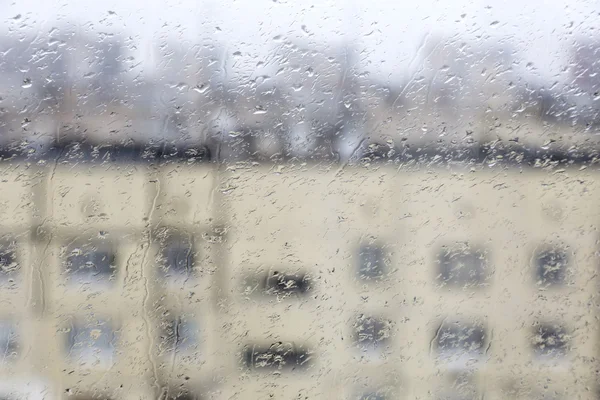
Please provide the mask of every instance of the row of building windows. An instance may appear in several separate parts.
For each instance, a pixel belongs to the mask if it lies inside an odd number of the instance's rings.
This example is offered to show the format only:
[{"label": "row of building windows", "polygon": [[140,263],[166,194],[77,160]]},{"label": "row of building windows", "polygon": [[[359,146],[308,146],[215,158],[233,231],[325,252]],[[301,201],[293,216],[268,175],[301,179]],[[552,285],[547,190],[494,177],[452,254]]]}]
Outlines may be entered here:
[{"label": "row of building windows", "polygon": [[[100,320],[90,323],[73,323],[66,330],[66,347],[69,357],[82,365],[111,366],[118,337],[117,332],[109,322]],[[182,317],[166,320],[161,326],[158,349],[160,354],[175,352],[184,353],[192,352],[196,346],[199,340],[197,324]],[[9,321],[0,322],[0,360],[9,361],[16,359],[19,352],[19,338],[17,327]]]},{"label": "row of building windows", "polygon": [[[66,251],[64,266],[69,278],[78,283],[98,283],[109,282],[116,269],[116,254],[113,248],[105,243],[91,241],[83,243],[76,243],[69,245]],[[177,240],[173,239],[165,242],[158,260],[160,265],[159,272],[163,277],[176,278],[189,276],[194,266],[194,252],[191,240]],[[0,274],[7,280],[13,279],[18,270],[17,249],[16,241],[5,241],[0,244]]]},{"label": "row of building windows", "polygon": [[[487,348],[491,344],[487,337],[485,326],[479,323],[444,322],[438,326],[432,341],[439,358],[458,367],[465,365],[483,356]],[[570,335],[565,327],[559,324],[544,324],[536,324],[531,333],[531,347],[535,356],[540,359],[560,358],[566,356],[569,348]],[[355,340],[362,351],[379,353],[383,351],[390,345],[391,331],[391,322],[381,318],[361,316],[357,320],[355,327]]]},{"label": "row of building windows", "polygon": [[[472,247],[465,244],[461,244],[450,247],[444,247],[439,251],[437,259],[438,270],[437,279],[441,285],[453,287],[475,286],[485,284],[488,280],[491,274],[489,267],[488,256],[484,250]],[[566,247],[552,246],[546,246],[536,252],[533,259],[537,284],[545,287],[565,285],[567,275],[567,271],[570,259]],[[380,279],[387,273],[387,265],[385,252],[383,247],[375,245],[365,245],[360,248],[359,255],[359,275],[363,280]]]},{"label": "row of building windows", "polygon": [[[66,272],[79,283],[92,283],[110,280],[116,269],[116,255],[113,249],[105,244],[87,242],[71,245],[67,251],[66,264]],[[159,259],[159,272],[163,277],[176,279],[183,277],[187,277],[191,274],[194,264],[194,250],[191,240],[170,239],[164,242]]]},{"label": "row of building windows", "polygon": [[[478,359],[483,355],[490,344],[483,324],[475,323],[444,322],[436,330],[432,342],[440,360],[460,367]],[[98,321],[94,323],[73,323],[68,330],[67,347],[70,357],[81,362],[100,363],[110,363],[114,353],[117,333],[107,321]],[[266,346],[256,345],[247,347],[244,351],[244,363],[249,367],[261,369],[302,368],[309,365],[312,356],[310,349],[290,343],[280,342]],[[196,351],[199,340],[199,327],[195,321],[182,317],[165,320],[160,330],[159,354],[174,352],[182,354],[191,354]],[[389,347],[392,334],[392,325],[390,321],[381,318],[359,315],[356,319],[353,327],[354,335],[353,339],[359,351],[365,354],[381,354]],[[568,352],[570,335],[564,326],[556,324],[538,324],[531,332],[531,347],[536,357],[545,358],[564,357]],[[15,325],[5,322],[0,324],[0,354],[6,360],[14,358],[18,351],[18,337]]]},{"label": "row of building windows", "polygon": [[[483,324],[474,323],[444,322],[438,327],[432,341],[438,357],[440,361],[451,364],[460,369],[481,358],[490,344]],[[246,347],[244,354],[244,361],[247,367],[259,369],[301,369],[309,366],[312,358],[312,351],[308,348],[290,343],[278,342],[267,346],[255,345]],[[391,322],[382,319],[360,315],[357,319],[354,326],[354,341],[361,352],[381,354],[389,345],[391,337]],[[531,332],[531,347],[535,356],[541,359],[560,358],[567,354],[569,343],[569,334],[563,326],[555,324],[538,324]]]},{"label": "row of building windows", "polygon": [[[475,286],[485,284],[490,276],[487,253],[483,250],[465,245],[459,245],[452,247],[445,247],[440,250],[437,261],[438,269],[437,279],[441,285],[453,287]],[[87,242],[68,245],[65,266],[67,273],[78,283],[108,282],[116,269],[116,255],[114,249],[104,243]],[[195,253],[191,239],[172,238],[164,242],[159,259],[159,273],[166,278],[178,278],[190,276],[195,262]],[[569,256],[565,247],[546,247],[536,253],[533,258],[537,283],[542,286],[560,286],[566,282]],[[364,245],[359,248],[358,276],[364,280],[381,279],[387,272],[388,261],[383,247],[375,245]],[[311,288],[306,275],[287,275],[278,273],[268,277],[260,285],[268,292],[305,293]],[[0,245],[0,267],[4,276],[9,278],[17,271],[16,247],[15,242],[5,242]]]}]

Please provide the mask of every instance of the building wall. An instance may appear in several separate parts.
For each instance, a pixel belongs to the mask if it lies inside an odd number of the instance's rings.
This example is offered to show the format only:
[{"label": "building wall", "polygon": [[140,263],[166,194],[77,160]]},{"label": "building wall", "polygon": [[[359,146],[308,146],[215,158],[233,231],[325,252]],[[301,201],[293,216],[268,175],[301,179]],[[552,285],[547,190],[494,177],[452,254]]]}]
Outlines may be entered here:
[{"label": "building wall", "polygon": [[[243,164],[219,165],[64,164],[36,165],[6,163],[0,183],[0,202],[4,220],[0,238],[16,242],[17,272],[4,282],[0,297],[0,317],[14,323],[18,336],[17,356],[0,366],[7,392],[16,389],[56,399],[78,396],[103,396],[115,399],[157,398],[168,391],[168,397],[186,390],[207,398],[222,399],[354,399],[375,391],[389,398],[437,399],[482,396],[493,399],[596,398],[597,342],[597,228],[600,223],[598,173],[589,169],[512,169],[457,166],[445,168],[331,166],[316,164],[254,165]],[[65,264],[82,241],[114,252],[114,271],[102,282],[79,283]],[[480,251],[486,277],[476,284],[457,287],[443,280],[440,257],[445,248]],[[484,329],[478,357],[443,357],[437,344],[445,325],[478,324]],[[537,283],[535,254],[545,248],[560,248],[569,256],[564,283],[553,288]],[[183,278],[161,272],[161,253],[172,234],[193,248],[193,272]],[[565,327],[567,353],[560,357],[537,356],[531,344],[540,323]],[[82,335],[110,335],[112,358],[98,353],[83,359],[68,339],[77,325],[99,327]],[[274,344],[285,352],[305,352],[302,358],[274,368],[261,368],[255,353]],[[363,247],[382,249],[382,276],[367,278],[358,273]],[[380,338],[365,349],[356,332],[370,317],[385,324]],[[165,331],[172,320],[181,321],[182,349],[174,354],[165,343]],[[284,287],[291,277],[304,278],[303,288]]]}]

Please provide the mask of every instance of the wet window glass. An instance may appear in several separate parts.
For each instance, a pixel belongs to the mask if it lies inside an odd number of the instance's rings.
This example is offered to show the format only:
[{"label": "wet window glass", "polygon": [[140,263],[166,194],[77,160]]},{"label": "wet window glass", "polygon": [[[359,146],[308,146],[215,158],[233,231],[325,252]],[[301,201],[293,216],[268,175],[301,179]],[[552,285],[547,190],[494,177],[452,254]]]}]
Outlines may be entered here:
[{"label": "wet window glass", "polygon": [[463,244],[452,247],[446,247],[441,250],[439,256],[439,279],[442,284],[451,287],[456,287],[475,286],[483,284],[488,277],[486,257],[486,254],[482,251]]},{"label": "wet window glass", "polygon": [[373,279],[381,279],[385,272],[384,251],[383,247],[373,244],[368,245],[361,245],[359,252],[359,265],[358,274],[360,278],[364,280]]},{"label": "wet window glass", "polygon": [[356,320],[354,325],[355,335],[354,339],[359,350],[367,357],[379,357],[384,353],[391,340],[392,328],[390,322],[382,318],[370,316],[359,315]]},{"label": "wet window glass", "polygon": [[92,323],[76,322],[69,328],[67,340],[68,356],[75,362],[82,365],[110,367],[113,362],[116,336],[109,322],[105,321],[100,321]]},{"label": "wet window glass", "polygon": [[596,0],[474,2],[467,0],[405,2],[386,0],[149,0],[22,0],[1,2],[0,19],[0,400],[269,399],[340,400],[435,399],[600,399],[600,9]]},{"label": "wet window glass", "polygon": [[193,273],[194,261],[194,250],[192,240],[192,238],[188,238],[176,236],[170,236],[163,244],[162,254],[163,262],[162,268],[160,270],[161,274],[167,279],[174,280],[188,278]]},{"label": "wet window glass", "polygon": [[111,278],[115,270],[115,255],[110,247],[106,244],[86,243],[71,245],[67,251],[66,266],[66,270],[70,281],[74,284],[83,284],[95,286],[103,285],[106,286],[111,284]]},{"label": "wet window glass", "polygon": [[18,266],[17,243],[13,240],[0,241],[0,284],[15,284],[18,276]]},{"label": "wet window glass", "polygon": [[170,317],[165,323],[163,328],[162,343],[165,352],[182,354],[193,352],[197,349],[199,338],[198,326],[191,318],[181,317]]},{"label": "wet window glass", "polygon": [[292,294],[301,295],[306,294],[311,288],[310,278],[308,276],[301,274],[292,274],[276,271],[274,271],[267,275],[263,281],[262,286],[262,290],[265,294],[272,295],[288,295]]},{"label": "wet window glass", "polygon": [[543,250],[536,254],[536,265],[537,283],[541,286],[560,286],[564,284],[567,275],[568,261],[568,255],[564,249],[558,248],[551,248],[549,249]]},{"label": "wet window glass", "polygon": [[553,324],[541,324],[533,330],[533,348],[536,356],[541,359],[560,359],[568,354],[570,334],[564,326],[555,323]]},{"label": "wet window glass", "polygon": [[251,345],[246,347],[243,352],[244,363],[248,367],[254,369],[276,370],[289,369],[295,370],[308,368],[312,357],[308,349],[302,346],[298,346],[294,343],[277,342],[270,345]]},{"label": "wet window glass", "polygon": [[484,354],[486,342],[485,327],[481,324],[469,322],[456,322],[452,323],[444,322],[440,326],[434,339],[438,355],[441,360],[458,368],[467,367],[475,361],[476,361]]},{"label": "wet window glass", "polygon": [[16,359],[18,355],[19,349],[19,339],[17,327],[15,326],[14,322],[10,321],[0,321],[0,352],[1,356],[0,359],[2,363],[10,362]]}]

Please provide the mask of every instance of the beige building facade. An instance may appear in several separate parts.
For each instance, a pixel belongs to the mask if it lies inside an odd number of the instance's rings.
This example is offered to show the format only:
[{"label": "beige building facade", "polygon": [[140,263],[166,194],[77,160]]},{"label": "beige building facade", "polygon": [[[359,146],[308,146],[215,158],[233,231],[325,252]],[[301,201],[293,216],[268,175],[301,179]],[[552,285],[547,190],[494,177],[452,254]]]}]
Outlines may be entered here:
[{"label": "beige building facade", "polygon": [[12,163],[3,163],[0,187],[2,290],[0,294],[0,346],[5,346],[0,394],[8,398],[146,399],[165,398],[237,399],[597,399],[598,360],[598,245],[600,174],[591,168],[516,168],[469,166],[417,166],[301,164],[111,164]]}]

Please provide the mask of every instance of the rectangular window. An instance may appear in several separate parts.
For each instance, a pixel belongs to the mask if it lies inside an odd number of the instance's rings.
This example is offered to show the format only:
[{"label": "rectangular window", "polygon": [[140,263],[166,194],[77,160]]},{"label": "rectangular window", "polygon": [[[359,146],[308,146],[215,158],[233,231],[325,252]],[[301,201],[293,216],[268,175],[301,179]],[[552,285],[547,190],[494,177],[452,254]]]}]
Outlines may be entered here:
[{"label": "rectangular window", "polygon": [[5,282],[9,282],[15,279],[16,273],[17,275],[18,266],[16,254],[16,241],[2,241],[0,244],[0,283]]},{"label": "rectangular window", "polygon": [[192,239],[187,237],[173,236],[166,240],[162,251],[163,263],[162,270],[165,276],[175,279],[180,278],[188,278],[192,273],[194,265],[194,251]]},{"label": "rectangular window", "polygon": [[264,294],[281,296],[290,295],[303,295],[308,293],[311,289],[311,282],[309,277],[304,274],[294,274],[284,273],[277,271],[273,271],[268,274],[262,282],[262,291]]},{"label": "rectangular window", "polygon": [[567,354],[569,341],[570,337],[566,329],[562,326],[555,324],[541,324],[535,328],[533,334],[533,349],[536,356],[540,358],[559,358],[563,357]]},{"label": "rectangular window", "polygon": [[9,362],[17,357],[19,344],[16,326],[10,321],[0,321],[0,363],[4,363]]},{"label": "rectangular window", "polygon": [[194,321],[180,316],[169,320],[164,325],[163,333],[161,337],[163,350],[168,352],[185,353],[194,351],[197,346],[198,340],[198,329],[197,325]]},{"label": "rectangular window", "polygon": [[95,323],[83,323],[77,322],[73,323],[69,331],[67,340],[69,358],[78,363],[92,365],[102,364],[103,365],[112,364],[115,346],[115,334],[110,324],[105,321],[99,321]]},{"label": "rectangular window", "polygon": [[70,279],[76,284],[85,284],[98,285],[109,284],[115,270],[115,265],[116,257],[110,246],[105,243],[94,244],[92,243],[71,246],[68,251],[66,263],[66,269]]},{"label": "rectangular window", "polygon": [[486,256],[482,250],[473,249],[466,245],[460,245],[449,248],[443,248],[439,255],[439,279],[441,284],[456,287],[474,286],[484,284],[487,278],[487,273],[486,269],[487,265]]},{"label": "rectangular window", "polygon": [[359,315],[356,320],[354,327],[355,337],[356,344],[360,351],[370,355],[378,356],[382,354],[388,344],[389,344],[391,332],[391,326],[390,322],[380,318],[362,315]]},{"label": "rectangular window", "polygon": [[485,330],[482,324],[474,323],[449,322],[444,322],[439,327],[434,338],[435,347],[441,360],[460,368],[465,367],[470,363],[477,360],[482,356],[485,346]]},{"label": "rectangular window", "polygon": [[568,256],[566,250],[561,248],[548,248],[537,253],[535,258],[536,266],[537,284],[541,286],[557,286],[562,285],[565,281],[568,263]]},{"label": "rectangular window", "polygon": [[310,352],[306,348],[290,343],[277,342],[271,345],[265,346],[254,345],[246,347],[244,351],[244,361],[246,366],[253,369],[270,370],[288,370],[303,369],[309,366],[311,358]]},{"label": "rectangular window", "polygon": [[383,248],[374,244],[366,244],[360,246],[359,253],[359,259],[358,274],[360,278],[364,280],[377,279],[381,279],[386,271],[384,258],[385,254]]}]

